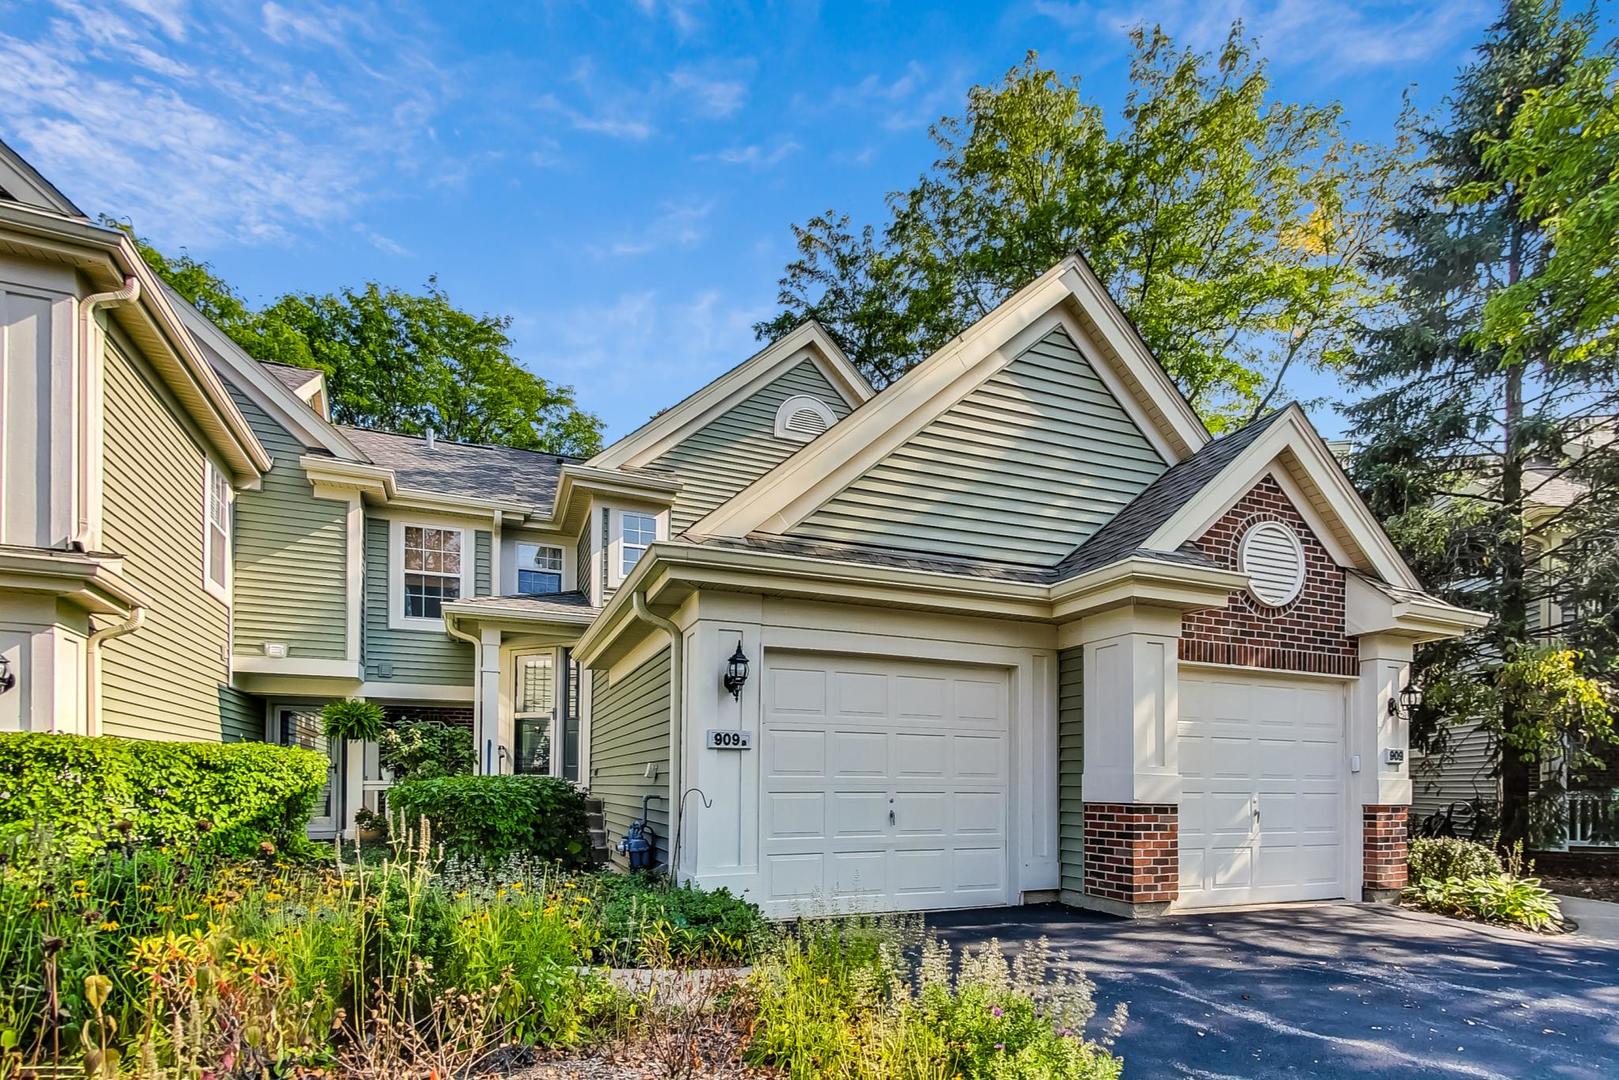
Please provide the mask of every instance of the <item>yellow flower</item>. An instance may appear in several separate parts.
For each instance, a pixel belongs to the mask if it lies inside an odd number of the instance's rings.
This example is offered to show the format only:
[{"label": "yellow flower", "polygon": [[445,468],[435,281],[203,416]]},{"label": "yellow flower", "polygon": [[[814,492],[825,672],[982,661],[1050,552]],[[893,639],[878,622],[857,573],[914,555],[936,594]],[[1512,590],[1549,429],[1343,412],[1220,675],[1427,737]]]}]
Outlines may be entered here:
[{"label": "yellow flower", "polygon": [[283,899],[283,894],[272,891],[265,894],[265,899],[270,902],[275,902]]},{"label": "yellow flower", "polygon": [[571,882],[567,882],[563,884],[563,889],[574,889],[577,887],[575,883]]},{"label": "yellow flower", "polygon": [[817,981],[821,985],[827,985],[829,982],[829,978],[825,976],[820,976]]},{"label": "yellow flower", "polygon": [[32,905],[34,910],[42,910],[50,908],[50,901],[43,899],[38,900]]},{"label": "yellow flower", "polygon": [[174,912],[175,906],[171,904],[156,905],[155,911],[160,914],[165,914]]},{"label": "yellow flower", "polygon": [[120,924],[114,920],[103,921],[98,928],[103,931],[114,931],[118,929]]},{"label": "yellow flower", "polygon": [[182,918],[186,921],[195,921],[200,918],[200,914],[194,912],[185,914]]}]

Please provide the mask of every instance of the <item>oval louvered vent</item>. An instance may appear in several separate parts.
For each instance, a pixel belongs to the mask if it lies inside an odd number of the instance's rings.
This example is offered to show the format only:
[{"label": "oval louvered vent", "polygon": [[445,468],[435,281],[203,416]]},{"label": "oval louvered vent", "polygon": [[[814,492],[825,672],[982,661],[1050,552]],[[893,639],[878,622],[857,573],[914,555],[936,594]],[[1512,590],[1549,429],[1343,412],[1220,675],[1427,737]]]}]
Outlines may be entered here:
[{"label": "oval louvered vent", "polygon": [[774,428],[777,437],[802,442],[809,442],[821,435],[837,420],[836,416],[825,402],[811,395],[796,395],[783,402],[777,411]]},{"label": "oval louvered vent", "polygon": [[1242,541],[1239,552],[1239,568],[1250,577],[1250,590],[1257,599],[1270,606],[1283,606],[1298,596],[1303,587],[1305,568],[1302,546],[1295,532],[1287,525],[1277,522],[1262,522],[1248,531]]}]

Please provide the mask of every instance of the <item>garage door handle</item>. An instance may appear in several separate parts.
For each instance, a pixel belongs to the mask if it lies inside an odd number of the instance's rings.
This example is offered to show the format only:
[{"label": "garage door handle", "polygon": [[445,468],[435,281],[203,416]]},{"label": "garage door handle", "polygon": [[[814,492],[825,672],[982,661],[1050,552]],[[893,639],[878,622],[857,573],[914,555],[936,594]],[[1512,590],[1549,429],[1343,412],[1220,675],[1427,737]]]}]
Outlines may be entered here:
[{"label": "garage door handle", "polygon": [[888,813],[889,818],[891,827],[896,823],[896,818],[894,810],[891,809]]},{"label": "garage door handle", "polygon": [[1256,794],[1251,800],[1251,809],[1252,815],[1256,822],[1260,819],[1260,810],[1259,801]]}]

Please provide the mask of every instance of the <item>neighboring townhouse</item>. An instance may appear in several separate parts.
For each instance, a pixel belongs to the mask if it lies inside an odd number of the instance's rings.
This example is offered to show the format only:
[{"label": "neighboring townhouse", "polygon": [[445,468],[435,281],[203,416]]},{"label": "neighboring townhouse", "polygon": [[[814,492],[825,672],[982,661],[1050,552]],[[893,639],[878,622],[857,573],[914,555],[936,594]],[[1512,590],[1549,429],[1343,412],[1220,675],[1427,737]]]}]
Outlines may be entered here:
[{"label": "neighboring townhouse", "polygon": [[[321,746],[317,709],[335,696],[364,695],[399,716],[428,715],[472,726],[480,771],[554,774],[576,781],[603,801],[612,842],[645,813],[659,862],[683,879],[744,892],[772,914],[1007,905],[1048,897],[1120,914],[1381,893],[1403,884],[1406,813],[1412,796],[1403,701],[1413,646],[1481,626],[1484,616],[1427,597],[1296,405],[1214,441],[1082,259],[1056,266],[882,392],[874,393],[820,327],[803,325],[586,461],[333,425],[320,374],[254,362],[188,306],[164,300],[228,391],[217,403],[257,448],[225,524],[233,556],[223,595],[233,629],[218,688],[229,731]],[[387,788],[370,745],[330,746],[335,778],[316,830],[337,833]]]}]

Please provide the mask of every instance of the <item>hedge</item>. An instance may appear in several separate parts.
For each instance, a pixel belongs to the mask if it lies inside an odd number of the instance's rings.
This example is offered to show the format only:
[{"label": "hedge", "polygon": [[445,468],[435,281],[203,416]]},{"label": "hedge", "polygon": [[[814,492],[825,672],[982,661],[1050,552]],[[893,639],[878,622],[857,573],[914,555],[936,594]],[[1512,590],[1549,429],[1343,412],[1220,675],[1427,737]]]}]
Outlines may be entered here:
[{"label": "hedge", "polygon": [[1498,876],[1504,872],[1502,860],[1496,851],[1487,844],[1455,838],[1416,838],[1411,841],[1408,855],[1409,877],[1413,883],[1425,880],[1445,881],[1451,878],[1463,879]]},{"label": "hedge", "polygon": [[117,844],[187,845],[231,855],[250,854],[267,840],[281,850],[301,848],[306,842],[305,830],[328,774],[329,758],[313,751],[258,742],[190,743],[32,733],[0,733],[0,839],[45,829],[70,854],[86,854]]},{"label": "hedge", "polygon": [[570,869],[588,865],[590,852],[584,793],[562,778],[530,775],[463,775],[402,781],[388,790],[389,816],[408,829],[425,817],[430,827],[433,843],[442,843],[447,852],[474,859],[497,860],[520,853],[558,862]]}]

